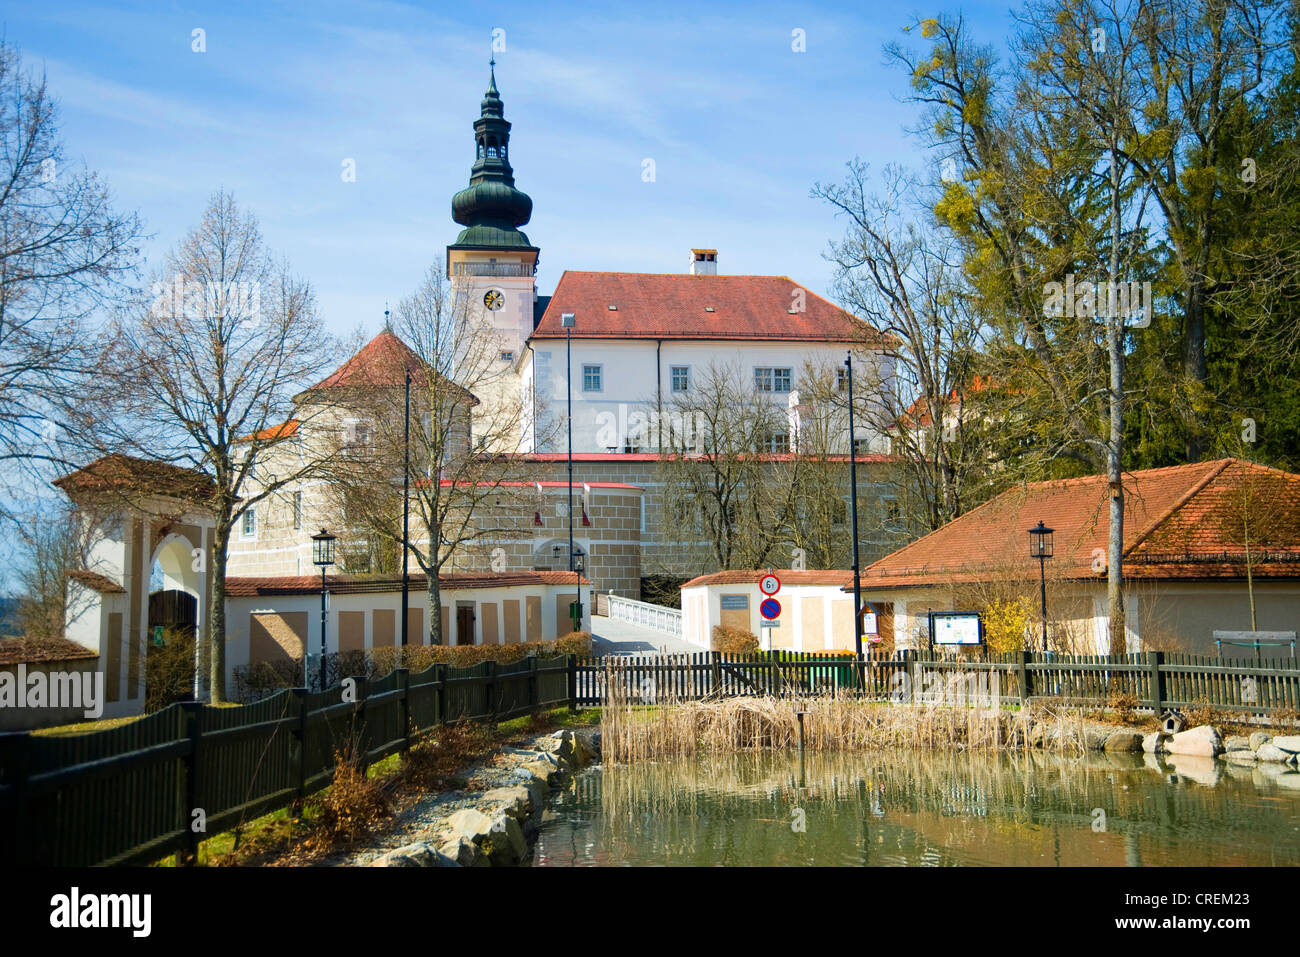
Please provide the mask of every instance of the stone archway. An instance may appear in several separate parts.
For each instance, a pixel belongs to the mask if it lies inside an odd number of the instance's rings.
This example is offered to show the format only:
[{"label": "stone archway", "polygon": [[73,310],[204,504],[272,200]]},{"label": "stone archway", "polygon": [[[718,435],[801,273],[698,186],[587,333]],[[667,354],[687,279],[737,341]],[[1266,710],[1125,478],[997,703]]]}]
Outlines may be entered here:
[{"label": "stone archway", "polygon": [[[169,699],[193,698],[199,690],[194,679],[196,672],[201,683],[206,677],[202,668],[204,660],[202,640],[206,632],[207,557],[203,532],[200,528],[186,527],[177,530],[164,527],[156,533],[159,537],[151,553],[150,568],[150,585],[161,584],[158,588],[150,587],[147,612],[143,622],[146,661],[153,655],[163,653],[158,639],[173,641],[187,634],[193,638],[194,671],[190,672],[190,693],[182,695],[181,688],[176,688],[166,694]],[[174,663],[164,671],[170,675],[175,672]]]},{"label": "stone archway", "polygon": [[[567,571],[569,567],[568,556],[568,537],[562,539],[558,538],[545,540],[534,546],[532,557],[534,570],[560,570]],[[575,539],[573,546],[574,554],[586,557],[588,553],[586,548]]]}]

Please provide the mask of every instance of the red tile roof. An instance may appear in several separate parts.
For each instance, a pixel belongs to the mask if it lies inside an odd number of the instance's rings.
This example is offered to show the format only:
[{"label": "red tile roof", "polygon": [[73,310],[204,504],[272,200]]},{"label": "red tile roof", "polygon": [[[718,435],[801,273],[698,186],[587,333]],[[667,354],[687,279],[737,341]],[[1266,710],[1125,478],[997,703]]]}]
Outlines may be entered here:
[{"label": "red tile roof", "polygon": [[197,470],[161,462],[114,453],[101,458],[80,469],[54,480],[53,484],[71,496],[109,492],[146,492],[187,501],[208,501],[216,492],[214,481],[207,474]]},{"label": "red tile roof", "polygon": [[[770,573],[775,574],[784,586],[843,586],[852,584],[852,570],[808,570],[774,569]],[[757,585],[762,577],[770,572],[766,570],[725,570],[697,577],[683,584],[682,588],[716,585]]]},{"label": "red tile roof", "polygon": [[[1126,578],[1198,580],[1245,577],[1246,543],[1242,522],[1244,513],[1251,521],[1252,574],[1260,578],[1300,578],[1300,476],[1233,459],[1222,460],[1138,471],[1125,474],[1124,574]],[[1037,575],[1028,551],[1028,529],[1041,520],[1054,530],[1055,556],[1045,564],[1050,578],[1082,580],[1104,578],[1105,571],[1093,571],[1094,559],[1107,548],[1109,487],[1105,475],[1029,484],[1007,492],[869,566],[863,573],[863,585],[879,588],[985,581],[998,574]],[[1243,494],[1252,503],[1243,511]]]},{"label": "red tile roof", "polygon": [[290,419],[282,423],[268,427],[250,435],[241,437],[235,441],[242,443],[250,441],[256,441],[269,442],[294,436],[299,432],[301,422],[297,419]]},{"label": "red tile roof", "polygon": [[391,330],[384,329],[337,370],[313,388],[324,388],[358,386],[403,386],[407,372],[414,378],[428,374],[428,365]]},{"label": "red tile roof", "polygon": [[55,638],[45,639],[9,638],[0,640],[0,665],[10,665],[51,661],[79,660],[98,657],[98,653],[79,644],[63,638]]},{"label": "red tile roof", "polygon": [[[566,271],[562,276],[532,337],[548,339],[566,337],[560,315],[571,312],[577,316],[573,338],[603,338],[871,342],[883,345],[885,341],[875,329],[785,276],[658,274]],[[802,293],[803,311],[791,313],[796,291]]]},{"label": "red tile roof", "polygon": [[[451,382],[433,371],[429,365],[391,330],[384,329],[327,378],[309,389],[307,393],[322,389],[367,387],[403,387],[407,372],[411,374],[413,383],[424,382],[432,374],[444,382]],[[452,383],[452,388],[459,390],[475,405],[479,402],[470,392]]]},{"label": "red tile roof", "polygon": [[125,594],[125,588],[110,578],[102,574],[86,570],[76,570],[68,572],[68,577],[102,594]]},{"label": "red tile roof", "polygon": [[[543,584],[554,585],[573,584],[578,580],[583,586],[592,584],[587,578],[570,571],[518,571],[497,573],[493,572],[445,573],[439,576],[441,588],[447,590],[522,586]],[[226,577],[226,596],[233,598],[320,593],[322,579],[317,575],[274,577]],[[334,594],[392,593],[401,591],[401,576],[363,577],[326,575],[326,589]],[[426,576],[418,573],[409,575],[409,587],[418,592],[426,587]]]}]

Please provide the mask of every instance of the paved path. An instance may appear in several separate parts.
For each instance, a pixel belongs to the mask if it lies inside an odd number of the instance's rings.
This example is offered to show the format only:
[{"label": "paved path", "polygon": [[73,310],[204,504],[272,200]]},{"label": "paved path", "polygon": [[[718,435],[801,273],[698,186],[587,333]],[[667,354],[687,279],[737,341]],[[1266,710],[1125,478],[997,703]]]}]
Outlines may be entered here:
[{"label": "paved path", "polygon": [[593,639],[593,649],[596,654],[629,654],[686,653],[699,652],[700,649],[674,636],[627,622],[602,616],[591,616],[591,628]]}]

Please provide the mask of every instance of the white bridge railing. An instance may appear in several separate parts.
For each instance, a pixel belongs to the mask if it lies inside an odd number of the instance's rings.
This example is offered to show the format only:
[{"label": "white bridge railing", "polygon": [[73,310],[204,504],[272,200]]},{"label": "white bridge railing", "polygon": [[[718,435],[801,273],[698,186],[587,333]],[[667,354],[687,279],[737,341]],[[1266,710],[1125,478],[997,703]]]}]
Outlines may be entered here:
[{"label": "white bridge railing", "polygon": [[680,610],[643,602],[610,594],[608,598],[609,604],[609,617],[637,625],[681,638],[683,630],[682,614]]}]

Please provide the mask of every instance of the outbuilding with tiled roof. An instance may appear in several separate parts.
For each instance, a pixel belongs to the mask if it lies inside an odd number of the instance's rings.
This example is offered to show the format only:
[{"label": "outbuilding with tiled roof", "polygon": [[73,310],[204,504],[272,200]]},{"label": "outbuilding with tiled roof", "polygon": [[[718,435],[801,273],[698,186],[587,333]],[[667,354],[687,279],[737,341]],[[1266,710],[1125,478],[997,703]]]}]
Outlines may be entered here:
[{"label": "outbuilding with tiled roof", "polygon": [[[1126,651],[1157,648],[1213,654],[1213,631],[1295,631],[1300,615],[1300,475],[1230,458],[1178,466],[1135,471],[1124,475],[1125,520],[1123,550],[1127,624]],[[863,588],[870,598],[893,605],[900,634],[923,641],[928,611],[953,610],[973,602],[1022,598],[1039,619],[1039,563],[1030,556],[1028,531],[1040,521],[1053,530],[1054,556],[1043,564],[1048,588],[1049,644],[1083,653],[1107,653],[1111,647],[1106,602],[1109,486],[1105,475],[1032,483],[1014,488],[863,569]]]}]

